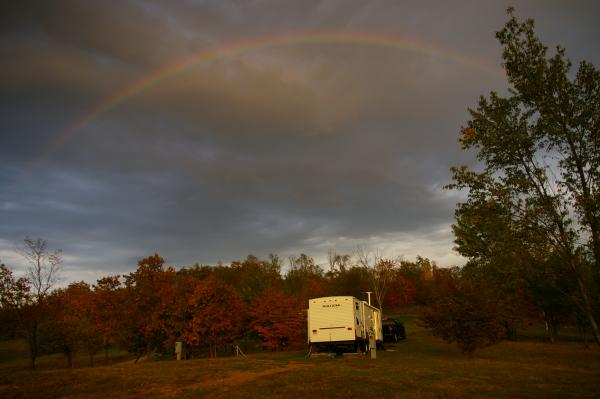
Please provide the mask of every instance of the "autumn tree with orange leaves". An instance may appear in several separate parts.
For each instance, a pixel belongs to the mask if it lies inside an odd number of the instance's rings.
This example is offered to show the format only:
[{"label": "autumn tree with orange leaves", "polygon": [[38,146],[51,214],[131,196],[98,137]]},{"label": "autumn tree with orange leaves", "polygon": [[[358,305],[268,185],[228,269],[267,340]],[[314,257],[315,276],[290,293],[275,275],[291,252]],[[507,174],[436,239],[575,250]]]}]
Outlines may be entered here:
[{"label": "autumn tree with orange leaves", "polygon": [[85,351],[90,357],[91,364],[93,364],[94,355],[102,348],[102,336],[95,321],[93,292],[88,284],[84,282],[71,283],[67,288],[53,291],[48,297],[47,309],[51,319],[40,326],[42,341],[47,348],[56,350],[64,354],[69,368],[73,367],[73,356],[79,350]]},{"label": "autumn tree with orange leaves", "polygon": [[397,309],[402,306],[413,304],[416,302],[416,289],[413,282],[397,273],[395,273],[388,283],[387,286],[387,292],[384,301],[385,308],[393,309]]},{"label": "autumn tree with orange leaves", "polygon": [[142,356],[163,350],[163,344],[167,337],[162,325],[163,303],[175,276],[174,268],[164,268],[164,259],[157,254],[140,260],[136,271],[125,276],[125,293],[124,298],[126,305],[123,309],[121,324],[119,327],[121,331],[120,338],[121,344],[131,352],[136,354],[138,359]]},{"label": "autumn tree with orange leaves", "polygon": [[118,333],[118,326],[121,315],[123,292],[120,280],[120,276],[109,276],[99,279],[94,287],[93,305],[94,311],[94,321],[96,324],[102,340],[102,344],[105,354],[105,359],[108,360],[109,348],[116,338]]},{"label": "autumn tree with orange leaves", "polygon": [[245,313],[245,305],[233,288],[219,281],[214,276],[210,276],[204,280],[198,282],[188,301],[188,310],[190,318],[181,337],[186,344],[193,347],[208,347],[210,357],[216,357],[219,347],[233,342],[240,334]]},{"label": "autumn tree with orange leaves", "polygon": [[306,316],[305,305],[296,298],[287,295],[280,291],[267,291],[260,295],[256,300],[252,306],[250,312],[253,319],[251,327],[263,341],[261,346],[273,350],[283,350],[289,346],[293,346],[301,344],[306,341]]}]

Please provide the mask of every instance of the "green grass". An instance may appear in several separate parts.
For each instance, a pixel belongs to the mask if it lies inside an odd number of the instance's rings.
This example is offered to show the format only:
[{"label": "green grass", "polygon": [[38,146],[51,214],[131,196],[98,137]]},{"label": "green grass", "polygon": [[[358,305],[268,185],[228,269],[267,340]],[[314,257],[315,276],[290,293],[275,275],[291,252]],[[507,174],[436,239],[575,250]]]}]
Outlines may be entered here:
[{"label": "green grass", "polygon": [[[530,340],[549,341],[549,335],[544,324],[539,324],[535,325],[529,326],[519,331],[519,337]],[[580,331],[574,326],[560,326],[558,330],[557,339],[560,341],[564,341],[583,342],[584,339]],[[593,338],[590,331],[587,331],[586,337],[588,342],[593,342]]]},{"label": "green grass", "polygon": [[506,342],[478,351],[470,358],[463,355],[452,345],[447,345],[416,325],[415,319],[406,318],[408,339],[377,353],[377,360],[371,360],[369,356],[355,355],[331,358],[322,356],[307,359],[303,351],[251,354],[248,359],[237,358],[200,359],[188,361],[151,361],[134,364],[131,360],[89,368],[86,357],[76,358],[76,369],[66,370],[62,357],[46,356],[40,359],[40,370],[32,371],[27,369],[26,349],[21,343],[14,341],[0,343],[0,398],[109,398],[113,397],[256,398],[311,398],[385,397],[420,398],[438,397],[533,398],[597,397],[600,387],[600,349],[594,345],[586,349],[582,343],[574,342],[549,343],[536,340]]}]

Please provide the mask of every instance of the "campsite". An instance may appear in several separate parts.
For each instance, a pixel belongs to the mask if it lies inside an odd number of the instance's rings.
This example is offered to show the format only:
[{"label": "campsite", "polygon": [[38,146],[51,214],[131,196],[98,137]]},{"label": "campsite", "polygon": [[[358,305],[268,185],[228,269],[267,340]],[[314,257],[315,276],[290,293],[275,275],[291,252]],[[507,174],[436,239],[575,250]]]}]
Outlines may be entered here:
[{"label": "campsite", "polygon": [[0,2],[0,390],[0,399],[93,398],[309,398],[313,399],[462,398],[599,398],[600,389],[600,68],[600,1],[483,1],[245,0],[159,1],[17,0]]},{"label": "campsite", "polygon": [[29,371],[25,357],[19,351],[27,351],[23,345],[13,341],[0,343],[0,396],[4,398],[131,398],[139,397],[170,398],[305,398],[309,397],[346,398],[353,395],[383,398],[475,397],[498,398],[595,398],[600,388],[600,353],[596,347],[585,348],[582,342],[572,341],[575,337],[565,333],[565,341],[549,344],[540,331],[532,329],[531,334],[513,342],[506,342],[478,351],[471,357],[467,357],[454,346],[444,343],[419,326],[413,317],[406,316],[407,340],[388,346],[388,351],[378,351],[376,361],[364,355],[306,357],[306,350],[278,352],[266,351],[248,354],[248,358],[231,356],[183,361],[167,360],[140,361],[136,364],[126,354],[116,355],[112,364],[103,364],[100,359],[95,367],[90,367],[86,356],[76,357],[74,369],[65,369],[63,357],[47,356],[40,359],[38,371]]}]

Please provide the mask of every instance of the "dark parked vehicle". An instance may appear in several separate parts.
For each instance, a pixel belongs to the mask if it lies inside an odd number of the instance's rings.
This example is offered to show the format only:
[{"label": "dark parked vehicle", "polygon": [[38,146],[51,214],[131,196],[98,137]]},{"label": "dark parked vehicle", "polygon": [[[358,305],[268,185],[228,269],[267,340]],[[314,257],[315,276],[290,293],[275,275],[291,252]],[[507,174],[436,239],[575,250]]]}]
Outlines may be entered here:
[{"label": "dark parked vehicle", "polygon": [[406,332],[403,323],[397,320],[388,318],[382,321],[382,325],[383,339],[384,342],[397,342],[402,339],[406,339]]}]

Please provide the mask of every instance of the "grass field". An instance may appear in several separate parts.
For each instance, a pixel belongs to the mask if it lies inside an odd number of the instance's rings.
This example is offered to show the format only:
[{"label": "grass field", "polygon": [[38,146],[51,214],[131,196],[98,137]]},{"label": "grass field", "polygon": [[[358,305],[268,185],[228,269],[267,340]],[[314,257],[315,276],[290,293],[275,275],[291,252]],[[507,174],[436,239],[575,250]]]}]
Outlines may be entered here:
[{"label": "grass field", "polygon": [[322,356],[307,359],[304,352],[258,353],[245,358],[200,359],[187,361],[147,361],[136,364],[118,353],[112,364],[100,364],[90,368],[86,357],[77,358],[74,369],[64,369],[64,359],[57,355],[41,357],[39,370],[27,370],[26,348],[17,341],[0,342],[0,398],[82,398],[141,397],[278,398],[342,398],[359,397],[394,398],[464,397],[499,398],[533,398],[598,397],[600,390],[600,350],[595,345],[587,348],[580,342],[560,342],[556,344],[534,341],[505,342],[476,352],[472,358],[465,357],[454,346],[443,343],[410,321],[407,325],[408,339],[384,351],[378,351],[376,361],[362,355],[353,355],[333,358]]}]

